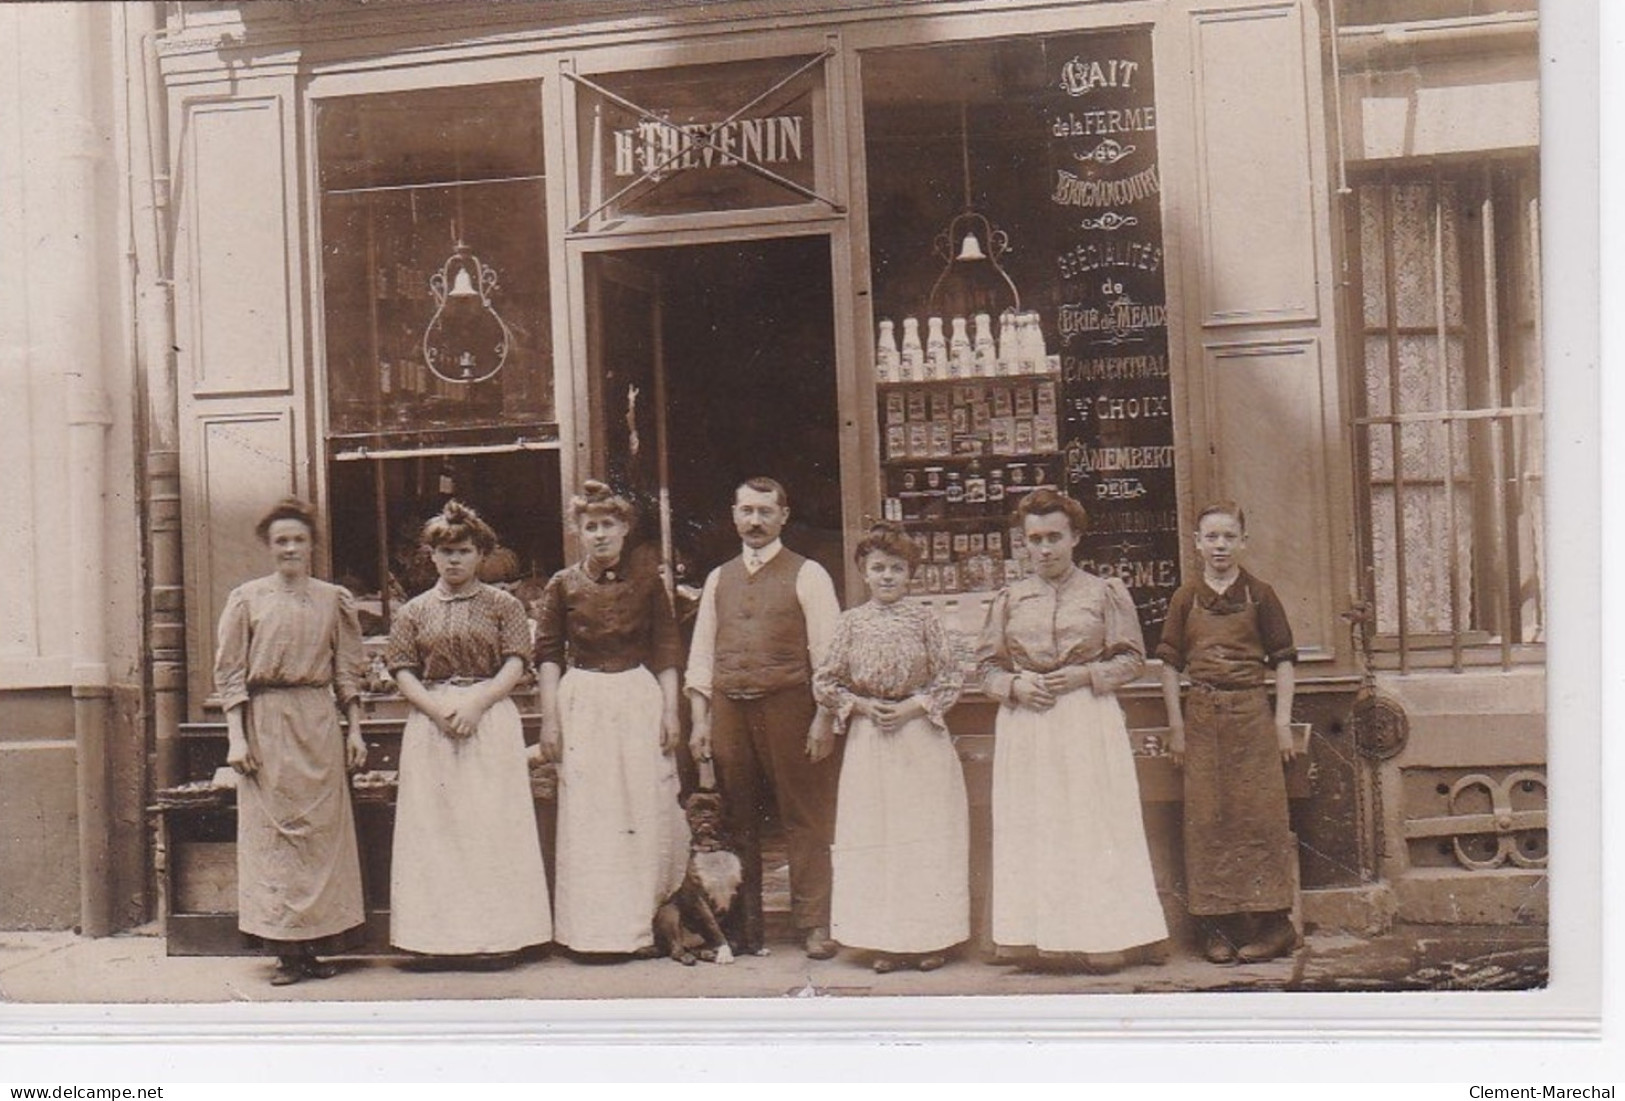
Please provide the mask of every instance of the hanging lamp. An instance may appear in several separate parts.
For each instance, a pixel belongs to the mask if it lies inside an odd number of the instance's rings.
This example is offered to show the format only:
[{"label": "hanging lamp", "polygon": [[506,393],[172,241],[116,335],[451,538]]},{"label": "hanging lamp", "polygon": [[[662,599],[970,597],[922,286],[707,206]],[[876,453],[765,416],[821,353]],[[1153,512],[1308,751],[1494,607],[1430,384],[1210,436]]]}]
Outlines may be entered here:
[{"label": "hanging lamp", "polygon": [[505,365],[512,342],[511,329],[492,304],[491,295],[499,283],[497,271],[484,263],[460,237],[452,252],[427,282],[435,301],[435,311],[425,329],[422,342],[423,362],[436,377],[448,383],[463,385],[486,381],[496,376]]},{"label": "hanging lamp", "polygon": [[973,203],[972,197],[968,140],[968,111],[963,99],[960,105],[960,123],[963,205],[934,240],[933,251],[946,262],[932,285],[927,302],[928,310],[934,310],[940,290],[951,276],[966,275],[975,265],[986,263],[1009,290],[1017,310],[1021,308],[1020,291],[999,260],[1010,248],[1007,233],[994,225]]}]

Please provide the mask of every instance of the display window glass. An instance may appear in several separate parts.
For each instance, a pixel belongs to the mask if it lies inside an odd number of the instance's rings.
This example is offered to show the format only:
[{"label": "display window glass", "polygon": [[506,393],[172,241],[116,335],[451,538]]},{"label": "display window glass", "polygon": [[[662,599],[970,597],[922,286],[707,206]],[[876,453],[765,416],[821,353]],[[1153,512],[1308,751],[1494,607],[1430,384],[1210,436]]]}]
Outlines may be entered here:
[{"label": "display window glass", "polygon": [[816,55],[596,74],[575,77],[581,197],[578,228],[610,228],[622,220],[799,205],[816,198],[817,165],[815,136],[823,83],[823,59]]},{"label": "display window glass", "polygon": [[444,437],[488,427],[511,426],[539,431],[554,420],[539,90],[530,84],[348,98],[324,102],[318,111],[329,425],[333,437],[365,443]]},{"label": "display window glass", "polygon": [[1155,88],[1148,26],[966,44],[877,50],[862,56],[863,103],[884,511],[907,526],[925,552],[915,591],[964,604],[967,634],[979,624],[977,593],[988,593],[1023,575],[1026,568],[1020,530],[1007,522],[1011,506],[1032,487],[1054,485],[1085,504],[1092,522],[1079,550],[1080,566],[1125,580],[1138,606],[1149,645],[1154,645],[1180,570]]},{"label": "display window glass", "polygon": [[476,508],[496,526],[504,551],[487,563],[488,579],[514,587],[557,566],[559,555],[557,431],[554,397],[540,88],[533,82],[338,98],[321,102],[317,112],[317,152],[321,197],[321,280],[325,342],[326,439],[334,574],[360,595],[367,627],[385,630],[393,607],[435,581],[415,552],[420,525],[453,495]]}]

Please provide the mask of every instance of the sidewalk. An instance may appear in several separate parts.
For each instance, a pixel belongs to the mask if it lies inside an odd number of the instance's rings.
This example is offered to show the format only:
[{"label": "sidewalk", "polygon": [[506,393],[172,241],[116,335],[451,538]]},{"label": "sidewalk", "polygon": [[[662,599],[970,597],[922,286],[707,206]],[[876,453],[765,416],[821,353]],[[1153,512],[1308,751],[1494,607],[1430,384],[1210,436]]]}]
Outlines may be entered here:
[{"label": "sidewalk", "polygon": [[343,960],[343,972],[331,980],[271,988],[271,960],[249,957],[170,957],[155,930],[94,940],[67,933],[0,933],[0,1003],[58,1003],[381,1002],[439,1000],[533,999],[858,997],[882,995],[1029,995],[1235,991],[1525,990],[1543,985],[1547,974],[1547,929],[1542,926],[1406,926],[1376,938],[1313,932],[1293,957],[1261,964],[1217,967],[1196,957],[1188,947],[1176,945],[1167,964],[1136,966],[1110,976],[1035,973],[983,963],[968,954],[933,973],[874,974],[861,955],[847,951],[831,961],[808,961],[794,944],[774,944],[771,956],[742,959],[731,965],[702,964],[689,968],[665,959],[590,965],[555,955],[497,973],[406,971],[389,958]]}]

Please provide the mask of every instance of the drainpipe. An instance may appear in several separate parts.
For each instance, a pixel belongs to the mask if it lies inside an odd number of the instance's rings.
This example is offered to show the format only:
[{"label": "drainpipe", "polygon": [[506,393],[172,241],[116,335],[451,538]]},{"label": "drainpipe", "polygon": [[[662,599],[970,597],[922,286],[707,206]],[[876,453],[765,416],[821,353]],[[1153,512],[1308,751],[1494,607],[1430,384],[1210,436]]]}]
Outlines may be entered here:
[{"label": "drainpipe", "polygon": [[154,754],[154,787],[165,789],[183,781],[178,731],[185,714],[185,628],[181,539],[177,391],[172,278],[166,99],[156,56],[156,37],[163,25],[159,2],[122,5],[126,72],[129,81],[127,127],[132,246],[135,264],[136,358],[144,396],[146,564],[147,568],[147,658]]},{"label": "drainpipe", "polygon": [[91,21],[105,11],[98,5],[40,5],[27,24],[32,71],[50,75],[53,143],[60,152],[55,174],[41,173],[50,190],[40,208],[41,277],[30,279],[30,314],[42,363],[63,378],[67,411],[67,474],[69,607],[76,753],[81,932],[92,937],[110,933],[108,727],[110,691],[105,624],[105,438],[112,419],[102,371],[101,261],[97,195],[101,140],[96,125],[93,64],[99,53]]},{"label": "drainpipe", "polygon": [[[142,517],[146,590],[144,602],[146,695],[153,789],[169,788],[184,781],[179,729],[186,712],[184,591],[181,541],[177,382],[174,329],[167,102],[157,59],[156,38],[165,25],[160,2],[119,4],[116,15],[122,43],[127,177],[134,337],[131,348],[140,398],[141,440],[144,448]],[[148,913],[168,915],[168,834],[161,821],[153,822],[151,837],[151,870],[155,901]]]}]

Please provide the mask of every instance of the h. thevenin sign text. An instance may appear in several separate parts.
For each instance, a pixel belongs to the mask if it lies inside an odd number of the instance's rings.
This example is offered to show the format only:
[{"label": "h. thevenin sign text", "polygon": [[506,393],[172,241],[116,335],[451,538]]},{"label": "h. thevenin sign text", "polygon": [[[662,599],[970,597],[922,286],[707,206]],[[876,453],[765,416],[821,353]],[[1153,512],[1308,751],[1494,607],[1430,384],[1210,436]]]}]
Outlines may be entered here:
[{"label": "h. thevenin sign text", "polygon": [[802,162],[805,157],[805,117],[794,115],[780,115],[719,122],[676,123],[644,120],[633,127],[613,131],[613,170],[616,177],[647,175],[656,179],[678,171],[734,167],[745,163],[765,165]]}]

